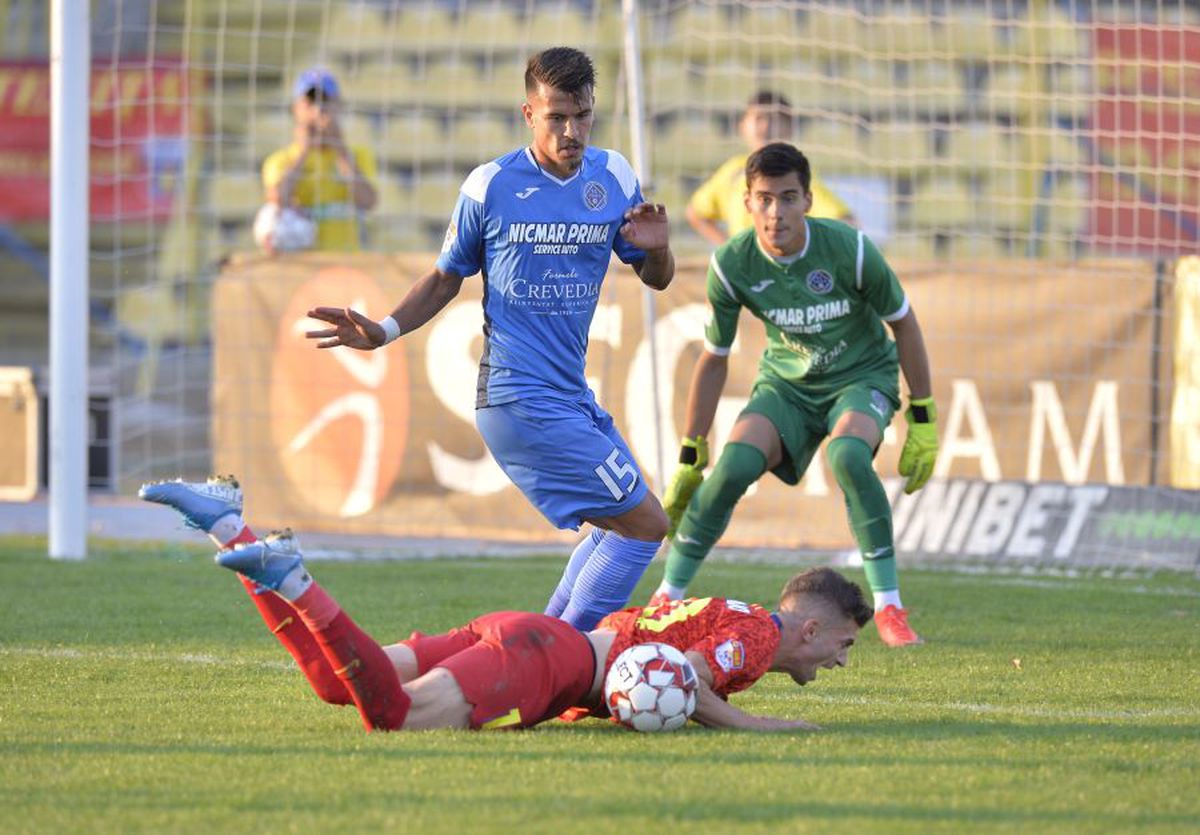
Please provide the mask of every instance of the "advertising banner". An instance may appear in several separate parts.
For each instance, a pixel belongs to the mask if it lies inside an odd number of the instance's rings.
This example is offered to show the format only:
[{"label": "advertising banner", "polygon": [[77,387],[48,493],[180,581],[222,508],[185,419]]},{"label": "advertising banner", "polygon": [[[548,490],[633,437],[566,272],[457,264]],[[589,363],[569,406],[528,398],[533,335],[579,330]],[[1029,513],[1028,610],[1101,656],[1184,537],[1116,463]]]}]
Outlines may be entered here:
[{"label": "advertising banner", "polygon": [[[169,217],[176,188],[181,188],[189,135],[189,77],[187,67],[178,61],[157,58],[152,61],[134,61],[93,65],[90,92],[90,213],[93,221],[135,220],[156,221]],[[0,222],[35,222],[48,220],[50,211],[50,73],[48,63],[0,62],[0,178]]]},{"label": "advertising banner", "polygon": [[1200,112],[1194,97],[1200,88],[1200,29],[1142,24],[1095,26],[1096,89],[1091,128],[1096,159],[1092,196],[1092,244],[1110,250],[1170,257],[1195,253],[1200,242]]},{"label": "advertising banner", "polygon": [[[229,264],[215,288],[214,446],[217,469],[244,477],[256,521],[321,530],[566,542],[576,534],[554,531],[494,464],[474,426],[475,391],[483,336],[479,278],[467,279],[459,296],[428,324],[378,352],[316,349],[303,333],[323,325],[305,317],[312,307],[350,305],[376,319],[384,317],[434,260],[429,255],[308,255],[284,257],[246,256]],[[897,264],[924,331],[932,360],[943,447],[935,478],[1124,486],[1154,484],[1167,439],[1161,409],[1170,382],[1149,376],[1156,339],[1152,266],[1133,262],[1052,265],[1018,261],[977,272]],[[690,376],[703,345],[705,261],[682,261],[669,291],[657,295],[658,396],[663,424],[656,427],[650,347],[644,327],[641,286],[627,266],[615,265],[604,285],[591,330],[587,372],[598,400],[614,417],[653,487],[661,493],[665,478],[658,470],[657,439],[663,438],[668,478],[676,455]],[[789,488],[768,475],[742,500],[722,544],[775,547],[843,548],[852,545],[840,492],[819,455],[801,485]],[[743,315],[714,429],[715,459],[750,391],[766,336],[760,322]],[[879,450],[875,465],[882,475],[893,478],[905,428],[899,415]]]}]

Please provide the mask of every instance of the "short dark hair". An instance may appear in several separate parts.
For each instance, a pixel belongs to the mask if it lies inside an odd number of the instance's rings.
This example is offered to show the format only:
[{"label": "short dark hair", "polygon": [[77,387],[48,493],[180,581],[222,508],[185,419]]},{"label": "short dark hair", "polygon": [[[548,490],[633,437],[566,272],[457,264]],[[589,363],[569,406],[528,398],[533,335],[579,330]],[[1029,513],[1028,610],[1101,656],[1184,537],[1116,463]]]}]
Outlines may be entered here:
[{"label": "short dark hair", "polygon": [[595,87],[595,71],[593,63],[589,56],[581,51],[570,47],[552,47],[536,54],[528,60],[525,76],[525,86],[527,94],[535,91],[539,83],[577,98],[587,89]]},{"label": "short dark hair", "polygon": [[791,144],[782,142],[772,142],[751,153],[747,160],[745,171],[747,190],[750,190],[752,181],[756,176],[779,177],[784,176],[793,171],[797,173],[804,191],[809,192],[811,184],[811,172],[810,163],[801,151]]},{"label": "short dark hair", "polygon": [[773,107],[791,112],[792,108],[790,101],[779,92],[771,90],[763,89],[755,92],[750,98],[747,103],[746,108],[748,110],[752,107]]},{"label": "short dark hair", "polygon": [[853,619],[860,628],[872,619],[873,609],[867,604],[861,587],[827,566],[805,570],[791,578],[782,590],[780,598],[780,609],[789,608],[789,602],[800,596],[816,597],[830,604],[845,617]]}]

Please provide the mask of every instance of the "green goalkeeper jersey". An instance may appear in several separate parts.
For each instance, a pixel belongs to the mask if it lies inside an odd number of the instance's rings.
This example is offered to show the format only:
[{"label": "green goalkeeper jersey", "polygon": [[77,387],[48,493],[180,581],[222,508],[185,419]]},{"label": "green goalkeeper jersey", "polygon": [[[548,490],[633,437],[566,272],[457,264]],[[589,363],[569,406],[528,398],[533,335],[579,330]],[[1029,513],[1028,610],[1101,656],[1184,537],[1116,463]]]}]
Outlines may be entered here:
[{"label": "green goalkeeper jersey", "polygon": [[813,391],[834,391],[872,372],[897,375],[897,351],[881,322],[898,320],[907,314],[909,307],[903,288],[878,250],[861,232],[838,221],[807,218],[807,244],[799,254],[780,260],[767,255],[758,243],[754,227],[735,235],[713,254],[708,271],[707,295],[712,313],[705,332],[708,351],[725,356],[735,338],[741,307],[747,308],[766,325],[769,342],[760,362],[760,375]]}]

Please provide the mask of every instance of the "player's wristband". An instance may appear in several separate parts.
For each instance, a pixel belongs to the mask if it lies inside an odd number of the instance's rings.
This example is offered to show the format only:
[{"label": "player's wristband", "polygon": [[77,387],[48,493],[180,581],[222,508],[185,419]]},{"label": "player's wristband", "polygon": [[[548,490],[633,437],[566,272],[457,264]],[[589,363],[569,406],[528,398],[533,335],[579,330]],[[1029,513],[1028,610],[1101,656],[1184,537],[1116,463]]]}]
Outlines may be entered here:
[{"label": "player's wristband", "polygon": [[926,424],[936,422],[937,418],[936,406],[932,397],[928,397],[917,399],[910,399],[910,409],[914,423]]},{"label": "player's wristband", "polygon": [[383,345],[386,345],[400,337],[402,332],[398,322],[390,315],[379,322],[385,334]]}]

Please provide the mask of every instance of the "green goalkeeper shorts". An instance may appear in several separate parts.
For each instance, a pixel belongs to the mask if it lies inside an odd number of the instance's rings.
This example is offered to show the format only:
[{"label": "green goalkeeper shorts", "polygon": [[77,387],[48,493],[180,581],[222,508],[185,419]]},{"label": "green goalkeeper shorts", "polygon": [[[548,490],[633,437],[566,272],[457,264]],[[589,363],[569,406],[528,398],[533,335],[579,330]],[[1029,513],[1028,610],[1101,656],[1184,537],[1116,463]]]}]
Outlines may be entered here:
[{"label": "green goalkeeper shorts", "polygon": [[765,377],[758,377],[742,414],[761,414],[773,424],[779,433],[783,449],[783,460],[771,471],[784,483],[793,485],[799,482],[823,440],[832,430],[843,413],[851,411],[869,415],[876,423],[882,436],[899,406],[898,382],[895,375],[867,374],[854,384],[826,393],[817,394]]}]

